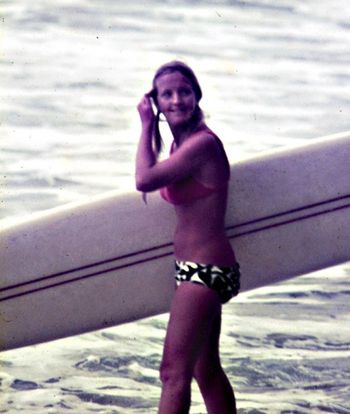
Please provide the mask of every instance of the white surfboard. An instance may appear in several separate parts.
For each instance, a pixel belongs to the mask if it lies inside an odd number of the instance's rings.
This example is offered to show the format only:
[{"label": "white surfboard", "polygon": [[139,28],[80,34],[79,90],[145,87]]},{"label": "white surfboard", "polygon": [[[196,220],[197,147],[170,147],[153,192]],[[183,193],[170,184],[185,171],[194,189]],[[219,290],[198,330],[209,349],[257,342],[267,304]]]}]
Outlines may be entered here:
[{"label": "white surfboard", "polygon": [[[107,327],[168,311],[174,288],[173,272],[172,239],[175,217],[171,206],[161,200],[157,192],[149,196],[147,206],[143,203],[140,194],[135,192],[128,194],[108,193],[88,203],[58,208],[39,215],[35,218],[4,229],[0,232],[0,348],[4,350],[43,342]],[[276,152],[241,162],[233,166],[227,217],[227,233],[234,246],[242,271],[242,291],[252,289],[347,261],[350,257],[350,132],[321,139],[307,146]]]}]

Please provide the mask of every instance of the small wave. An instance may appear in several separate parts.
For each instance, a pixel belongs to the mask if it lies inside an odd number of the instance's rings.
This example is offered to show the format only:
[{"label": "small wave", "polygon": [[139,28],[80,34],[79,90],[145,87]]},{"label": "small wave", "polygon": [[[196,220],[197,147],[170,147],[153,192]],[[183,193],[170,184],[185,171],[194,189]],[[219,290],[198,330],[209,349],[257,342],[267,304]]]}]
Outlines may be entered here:
[{"label": "small wave", "polygon": [[60,382],[61,378],[62,377],[52,377],[54,378],[49,378],[49,379],[45,381],[45,383],[50,384],[52,384]]},{"label": "small wave", "polygon": [[[338,414],[350,414],[350,410],[349,408],[342,405],[334,404],[327,405],[327,406],[323,404],[319,404],[315,405],[310,403],[298,403],[297,405],[303,408],[304,408],[308,409],[308,413],[315,412],[319,412]],[[288,412],[288,414],[295,414],[299,413],[296,411],[292,411],[294,412]],[[306,413],[303,410],[302,414]],[[284,411],[283,413],[280,414],[284,414]]]},{"label": "small wave", "polygon": [[81,184],[75,180],[62,178],[54,176],[48,174],[44,176],[45,175],[36,176],[28,177],[28,175],[18,173],[13,177],[10,176],[8,180],[11,187],[25,189],[22,193],[27,192],[30,188],[34,188],[38,191],[44,187],[50,187],[55,188],[65,186],[75,186]]},{"label": "small wave", "polygon": [[260,2],[244,0],[234,0],[234,4],[240,7],[261,10],[270,10],[275,12],[278,11],[282,12],[295,13],[295,8],[292,6],[272,4],[270,4],[266,2]]},{"label": "small wave", "polygon": [[16,390],[19,391],[27,391],[34,390],[42,387],[36,383],[36,382],[18,379],[15,379],[11,385],[11,388]]},{"label": "small wave", "polygon": [[[272,391],[283,390],[302,389],[306,391],[320,391],[324,393],[330,393],[341,396],[344,390],[347,391],[350,385],[350,366],[349,361],[345,358],[309,359],[303,358],[299,359],[287,360],[270,359],[260,360],[249,358],[243,358],[239,359],[232,359],[226,370],[235,379],[234,382],[241,383],[240,388],[241,392],[247,391],[256,388],[262,391]],[[340,365],[342,367],[341,372],[341,380],[339,369]]]},{"label": "small wave", "polygon": [[93,393],[81,391],[73,391],[72,394],[78,397],[81,401],[86,402],[92,403],[105,406],[109,405],[116,406],[123,408],[140,408],[145,409],[153,407],[155,405],[148,399],[150,398],[145,399],[133,397],[113,396],[115,395]]},{"label": "small wave", "polygon": [[146,358],[138,357],[100,357],[102,358],[94,357],[90,357],[86,359],[75,364],[76,368],[94,372],[97,371],[108,371],[108,372],[122,369],[136,362],[141,365],[148,368],[157,368],[158,361],[154,361],[151,355]]},{"label": "small wave", "polygon": [[309,335],[290,335],[274,333],[266,336],[267,342],[273,343],[276,348],[296,348],[300,349],[300,347],[305,350],[305,346],[308,350],[311,343],[314,347],[314,343],[318,341],[316,337]]},{"label": "small wave", "polygon": [[110,90],[110,85],[104,82],[96,81],[75,81],[77,82],[63,83],[57,83],[56,82],[55,87],[59,89],[66,89],[70,90],[72,89],[85,90],[93,88],[95,89]]},{"label": "small wave", "polygon": [[241,335],[231,332],[227,334],[236,340],[236,343],[245,348],[263,348],[265,349],[274,348],[307,351],[350,351],[350,342],[323,340],[312,335],[294,335],[283,333],[275,333],[269,334],[264,337],[255,337],[247,335]]}]

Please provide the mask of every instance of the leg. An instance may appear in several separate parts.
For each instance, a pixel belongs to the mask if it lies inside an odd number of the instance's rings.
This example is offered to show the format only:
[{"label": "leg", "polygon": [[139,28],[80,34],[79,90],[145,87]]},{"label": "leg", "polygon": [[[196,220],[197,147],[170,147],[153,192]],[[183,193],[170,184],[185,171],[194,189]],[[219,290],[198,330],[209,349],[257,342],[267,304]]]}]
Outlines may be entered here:
[{"label": "leg", "polygon": [[231,386],[221,366],[219,354],[219,340],[221,324],[221,311],[214,319],[210,335],[202,348],[195,365],[194,375],[197,381],[209,414],[236,414],[236,406],[234,394]]},{"label": "leg", "polygon": [[191,384],[195,364],[201,349],[207,338],[211,330],[212,323],[215,316],[220,312],[221,306],[218,295],[210,289],[203,286],[184,281],[178,288],[175,293],[170,312],[170,318],[167,331],[161,368],[162,391],[158,414],[188,414],[190,405]]}]

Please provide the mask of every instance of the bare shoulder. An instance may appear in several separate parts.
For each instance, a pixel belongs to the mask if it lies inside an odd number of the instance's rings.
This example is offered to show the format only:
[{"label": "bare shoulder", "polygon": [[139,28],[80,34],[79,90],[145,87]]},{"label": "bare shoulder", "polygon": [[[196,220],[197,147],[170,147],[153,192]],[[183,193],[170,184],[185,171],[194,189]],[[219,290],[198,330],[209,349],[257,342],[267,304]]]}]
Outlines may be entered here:
[{"label": "bare shoulder", "polygon": [[218,136],[214,132],[209,129],[198,132],[195,138],[198,142],[198,146],[200,146],[202,153],[202,157],[206,159],[205,168],[200,168],[199,180],[205,182],[210,185],[217,185],[217,178],[221,182],[223,178],[228,179],[230,175],[230,168],[228,159],[222,142]]},{"label": "bare shoulder", "polygon": [[203,131],[199,131],[193,134],[187,139],[177,148],[174,151],[169,159],[174,167],[182,170],[187,169],[191,175],[195,170],[202,169],[203,165],[210,165],[207,163],[219,163],[222,159],[222,153],[218,144],[218,137],[205,130]]},{"label": "bare shoulder", "polygon": [[197,150],[202,152],[213,151],[217,146],[217,138],[211,133],[205,130],[203,131],[197,132],[193,134],[191,138],[184,143],[185,146],[191,147]]},{"label": "bare shoulder", "polygon": [[207,129],[197,133],[195,138],[198,140],[198,145],[206,152],[210,154],[210,158],[214,158],[222,159],[222,156],[226,157],[225,149],[222,142],[218,136],[214,132],[209,129]]}]

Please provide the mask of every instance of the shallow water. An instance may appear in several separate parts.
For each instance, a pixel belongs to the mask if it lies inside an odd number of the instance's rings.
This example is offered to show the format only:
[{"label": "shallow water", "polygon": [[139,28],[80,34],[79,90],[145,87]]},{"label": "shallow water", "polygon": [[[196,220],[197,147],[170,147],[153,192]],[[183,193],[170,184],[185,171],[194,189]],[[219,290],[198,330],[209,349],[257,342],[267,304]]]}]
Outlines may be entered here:
[{"label": "shallow water", "polygon": [[[3,1],[0,10],[1,168],[0,187],[1,191],[0,218],[14,221],[21,216],[113,189],[128,190],[133,189],[133,163],[139,132],[139,121],[135,108],[142,94],[148,90],[154,70],[163,62],[176,58],[185,60],[195,69],[204,91],[203,106],[210,126],[223,138],[231,162],[274,148],[305,143],[319,136],[349,130],[350,82],[350,13],[345,0],[325,1],[271,0],[249,1],[154,1],[136,2],[76,0],[38,0],[33,4],[23,0]],[[235,388],[240,413],[350,413],[350,333],[349,327],[350,267],[346,264],[270,287],[243,294],[225,307],[221,348],[224,365]],[[103,331],[3,353],[1,357],[0,412],[7,413],[155,413],[160,391],[158,369],[167,317],[163,315]],[[198,390],[194,385],[192,414],[205,412]]]}]

